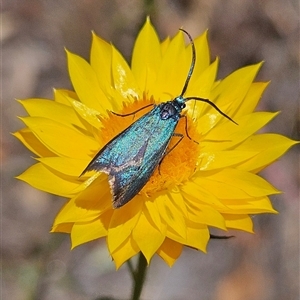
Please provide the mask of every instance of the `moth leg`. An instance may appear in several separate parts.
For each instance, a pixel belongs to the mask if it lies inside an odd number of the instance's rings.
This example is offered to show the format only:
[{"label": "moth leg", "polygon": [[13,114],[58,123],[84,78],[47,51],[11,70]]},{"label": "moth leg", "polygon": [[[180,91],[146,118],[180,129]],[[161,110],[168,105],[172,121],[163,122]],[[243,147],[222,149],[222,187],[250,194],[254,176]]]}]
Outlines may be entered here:
[{"label": "moth leg", "polygon": [[160,167],[163,160],[165,156],[169,154],[181,141],[184,137],[184,135],[179,133],[173,133],[173,136],[181,137],[180,138],[172,148],[167,151],[166,152],[163,156],[161,160],[158,165],[158,170],[160,175]]},{"label": "moth leg", "polygon": [[138,112],[151,106],[154,106],[154,104],[150,104],[148,105],[147,105],[133,112],[126,114],[119,114],[112,111],[110,112],[113,113],[115,115],[122,117],[131,116],[129,115],[134,115]]},{"label": "moth leg", "polygon": [[210,239],[229,239],[235,237],[233,236],[222,236],[210,234]]},{"label": "moth leg", "polygon": [[172,148],[169,149],[164,155],[164,157],[170,153],[181,141],[184,137],[184,135],[180,133],[173,133],[173,136],[181,137],[179,139]]},{"label": "moth leg", "polygon": [[184,118],[185,120],[185,131],[188,138],[197,144],[198,144],[200,143],[191,138],[189,134],[188,135],[187,126],[187,119],[186,115],[181,115],[180,118]]}]

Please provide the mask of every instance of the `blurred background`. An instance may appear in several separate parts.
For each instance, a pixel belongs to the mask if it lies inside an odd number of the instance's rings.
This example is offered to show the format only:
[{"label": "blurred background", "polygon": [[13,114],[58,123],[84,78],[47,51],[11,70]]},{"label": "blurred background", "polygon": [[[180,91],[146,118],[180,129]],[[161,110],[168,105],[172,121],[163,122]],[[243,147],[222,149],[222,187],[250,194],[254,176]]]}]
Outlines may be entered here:
[{"label": "blurred background", "polygon": [[[264,60],[264,64],[256,80],[271,82],[257,110],[281,111],[280,115],[265,128],[264,132],[276,132],[299,140],[299,2],[295,0],[243,0],[142,0],[78,0],[3,0],[1,14],[2,24],[1,110],[2,116],[1,153],[2,193],[2,234],[1,238],[2,264],[2,300],[27,299],[48,300],[129,299],[132,283],[126,264],[117,272],[108,254],[104,240],[89,243],[70,251],[70,241],[67,235],[49,233],[54,217],[66,200],[36,190],[14,178],[33,163],[32,154],[9,134],[23,127],[17,116],[24,116],[25,112],[15,99],[38,97],[52,98],[53,87],[72,89],[68,76],[64,47],[88,59],[91,42],[91,30],[112,43],[130,60],[134,41],[148,14],[161,39],[174,35],[182,25],[194,38],[208,28],[212,59],[219,55],[221,60],[219,74],[220,79],[238,68]],[[262,215],[254,217],[255,235],[235,232],[236,238],[225,241],[214,240],[209,243],[207,255],[187,248],[171,269],[158,257],[154,257],[150,265],[142,295],[142,300],[197,300],[289,300],[300,299],[299,288],[299,166],[298,162],[300,146],[296,146],[277,162],[263,172],[263,176],[284,193],[271,199],[280,215]]]}]

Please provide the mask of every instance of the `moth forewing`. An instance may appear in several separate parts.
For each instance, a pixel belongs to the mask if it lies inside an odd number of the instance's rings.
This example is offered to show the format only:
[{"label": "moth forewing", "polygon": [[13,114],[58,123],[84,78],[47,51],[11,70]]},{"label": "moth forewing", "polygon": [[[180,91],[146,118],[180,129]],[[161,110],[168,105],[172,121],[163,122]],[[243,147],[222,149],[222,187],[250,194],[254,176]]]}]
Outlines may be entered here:
[{"label": "moth forewing", "polygon": [[[173,135],[180,135],[175,133],[175,129],[181,116],[181,112],[186,106],[186,102],[192,100],[205,102],[210,105],[226,118],[235,123],[233,120],[224,113],[213,103],[210,100],[197,97],[184,97],[186,91],[195,66],[196,56],[195,46],[191,37],[185,30],[179,29],[187,34],[192,46],[192,61],[181,94],[170,101],[164,102],[156,106],[151,110],[115,137],[102,148],[82,173],[93,170],[106,172],[109,176],[109,183],[111,188],[113,199],[113,206],[116,208],[122,206],[136,196],[146,184],[166,153],[167,148]],[[134,113],[123,115],[126,116],[133,115],[137,112],[143,110],[141,108]],[[190,138],[188,134],[186,129],[187,138]],[[151,104],[144,107],[145,108],[151,106]],[[170,151],[182,140],[180,140]]]}]

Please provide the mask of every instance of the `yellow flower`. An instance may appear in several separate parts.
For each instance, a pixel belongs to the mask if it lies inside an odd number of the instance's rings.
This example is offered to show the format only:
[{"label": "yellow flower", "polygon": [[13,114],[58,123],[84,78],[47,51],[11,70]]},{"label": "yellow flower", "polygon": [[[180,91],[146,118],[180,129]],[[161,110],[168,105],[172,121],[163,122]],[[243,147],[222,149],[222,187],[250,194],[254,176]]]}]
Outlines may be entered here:
[{"label": "yellow flower", "polygon": [[[131,69],[119,52],[110,44],[93,34],[90,64],[75,54],[67,52],[69,73],[75,92],[64,90],[54,90],[54,101],[43,99],[31,99],[20,101],[30,116],[21,118],[27,127],[15,133],[16,137],[37,156],[37,162],[22,174],[18,178],[41,190],[70,199],[66,203],[55,219],[52,232],[65,232],[70,234],[73,247],[105,236],[108,248],[117,268],[141,251],[149,262],[156,252],[170,267],[180,255],[184,245],[205,252],[210,237],[209,228],[214,227],[222,230],[235,229],[252,232],[251,214],[276,213],[269,200],[268,195],[280,193],[272,185],[256,174],[280,157],[296,142],[277,134],[257,134],[256,132],[275,117],[278,113],[264,112],[253,112],[268,82],[253,82],[261,64],[241,68],[222,80],[216,81],[218,58],[211,64],[206,33],[195,39],[196,63],[185,97],[195,96],[209,99],[239,124],[236,125],[225,118],[209,105],[198,101],[189,101],[184,112],[187,116],[188,132],[193,140],[186,137],[169,153],[144,187],[130,202],[118,209],[113,209],[111,193],[106,173],[90,172],[79,176],[97,152],[109,141],[147,111],[143,110],[134,116],[122,117],[110,113],[127,114],[151,103],[156,104],[173,99],[180,94],[187,76],[192,57],[191,45],[185,47],[184,36],[180,30],[174,38],[160,42],[148,18],[137,39],[133,51]],[[186,135],[184,118],[181,118],[175,132]],[[173,137],[170,148],[179,138]]]}]

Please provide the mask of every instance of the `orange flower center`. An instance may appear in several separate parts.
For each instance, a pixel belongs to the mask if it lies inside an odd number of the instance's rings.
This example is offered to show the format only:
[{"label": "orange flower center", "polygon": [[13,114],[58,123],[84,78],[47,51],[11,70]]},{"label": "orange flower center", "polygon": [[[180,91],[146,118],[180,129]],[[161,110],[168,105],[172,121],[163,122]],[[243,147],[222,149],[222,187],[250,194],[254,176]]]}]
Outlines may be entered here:
[{"label": "orange flower center", "polygon": [[[172,149],[163,159],[159,167],[155,171],[141,192],[147,196],[150,196],[154,193],[171,187],[175,185],[179,185],[190,177],[195,171],[200,148],[198,143],[200,136],[197,132],[193,120],[187,115],[187,131],[192,140],[186,136],[186,123],[184,118],[180,119],[174,133],[183,134],[183,139],[174,147],[180,138],[179,136],[172,137],[167,152]],[[109,118],[102,119],[103,127],[100,132],[99,136],[101,145],[105,145],[113,138],[128,127],[135,121],[148,112],[154,107],[150,107],[128,116],[119,116],[109,112]],[[123,115],[132,113],[154,102],[152,98],[148,100],[145,96],[143,100],[135,101],[129,105],[124,105],[123,110],[117,114]]]}]

